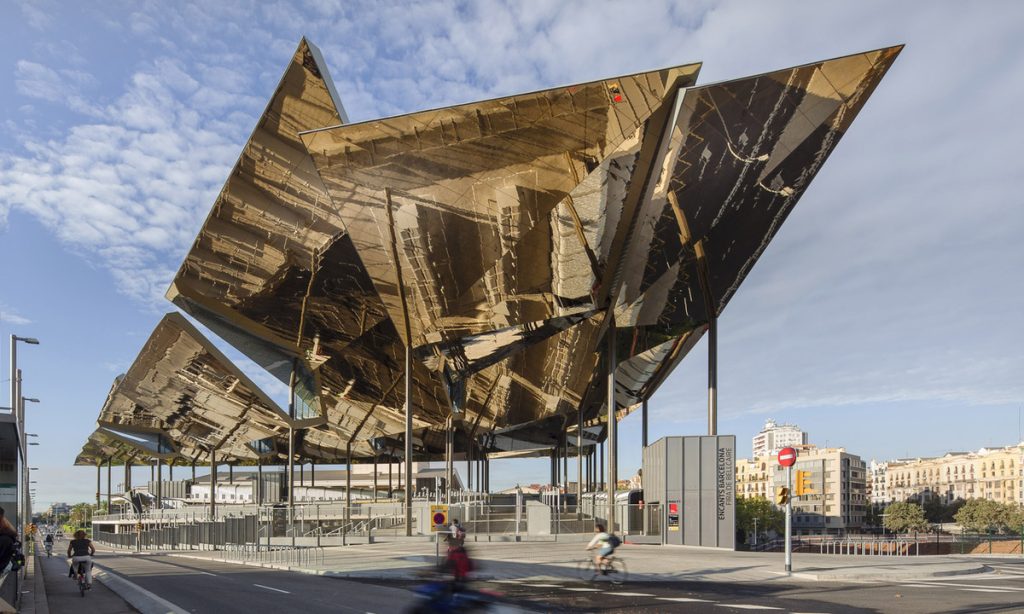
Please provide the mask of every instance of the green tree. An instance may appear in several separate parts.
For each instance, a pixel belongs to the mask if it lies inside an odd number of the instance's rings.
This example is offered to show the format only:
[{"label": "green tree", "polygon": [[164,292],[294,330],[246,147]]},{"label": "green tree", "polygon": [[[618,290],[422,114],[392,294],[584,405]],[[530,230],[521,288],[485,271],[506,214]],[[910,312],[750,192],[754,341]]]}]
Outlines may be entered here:
[{"label": "green tree", "polygon": [[915,503],[907,502],[896,502],[886,507],[884,514],[884,527],[887,529],[896,533],[915,531],[922,531],[928,529],[928,524],[921,506]]},{"label": "green tree", "polygon": [[994,501],[986,499],[971,499],[966,502],[954,516],[955,521],[965,530],[971,532],[985,533],[1003,529],[1007,520],[1004,506]]},{"label": "green tree", "polygon": [[764,497],[742,498],[737,496],[736,503],[736,526],[748,534],[755,532],[755,518],[756,520],[756,529],[759,534],[772,530],[780,533],[784,527],[784,512],[776,507]]},{"label": "green tree", "polygon": [[942,497],[930,497],[923,505],[925,516],[928,522],[933,523],[943,523],[954,522],[954,516],[964,504],[964,500],[959,498],[947,504]]}]

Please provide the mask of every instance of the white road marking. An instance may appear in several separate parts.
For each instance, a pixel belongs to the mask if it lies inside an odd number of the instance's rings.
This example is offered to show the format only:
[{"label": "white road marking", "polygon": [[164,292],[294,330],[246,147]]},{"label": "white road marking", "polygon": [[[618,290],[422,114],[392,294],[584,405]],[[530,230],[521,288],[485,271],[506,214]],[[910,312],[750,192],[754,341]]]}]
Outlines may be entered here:
[{"label": "white road marking", "polygon": [[565,590],[576,592],[600,592],[601,589],[593,588],[579,588],[567,587]]},{"label": "white road marking", "polygon": [[703,599],[692,598],[680,597],[659,597],[658,599],[660,600],[678,602],[710,602],[709,600]]},{"label": "white road marking", "polygon": [[197,573],[204,574],[204,575],[215,576],[215,578],[217,574],[212,573],[204,571],[196,570],[194,571]]},{"label": "white road marking", "polygon": [[959,590],[974,592],[999,593],[1003,593],[1014,592],[1011,590],[1007,590],[988,588],[964,588]]},{"label": "white road marking", "polygon": [[996,586],[992,586],[972,584],[968,584],[939,582],[928,583],[924,586],[935,587],[955,587],[978,588],[1000,589],[1007,591],[1024,591],[1024,587]]},{"label": "white road marking", "polygon": [[757,610],[781,610],[782,608],[770,606],[757,605],[743,604],[726,604],[716,603],[715,605],[718,607],[724,607],[740,609]]},{"label": "white road marking", "polygon": [[646,593],[626,592],[608,592],[608,594],[617,596],[632,597],[652,597],[655,595]]},{"label": "white road marking", "polygon": [[292,594],[288,591],[271,587],[259,584],[254,583],[253,586],[254,586],[286,594]]},{"label": "white road marking", "polygon": [[524,584],[524,586],[532,587],[549,588],[559,588],[562,586],[557,584],[533,583],[535,584]]}]

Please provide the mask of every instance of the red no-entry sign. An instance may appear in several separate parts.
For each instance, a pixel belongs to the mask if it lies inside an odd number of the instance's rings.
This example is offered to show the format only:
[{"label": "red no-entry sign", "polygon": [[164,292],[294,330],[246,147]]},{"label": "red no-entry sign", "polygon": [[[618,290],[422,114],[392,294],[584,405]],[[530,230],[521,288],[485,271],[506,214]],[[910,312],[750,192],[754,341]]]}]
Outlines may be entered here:
[{"label": "red no-entry sign", "polygon": [[788,467],[792,466],[795,464],[797,457],[797,453],[795,449],[791,447],[787,447],[780,450],[778,454],[778,461],[781,466]]}]

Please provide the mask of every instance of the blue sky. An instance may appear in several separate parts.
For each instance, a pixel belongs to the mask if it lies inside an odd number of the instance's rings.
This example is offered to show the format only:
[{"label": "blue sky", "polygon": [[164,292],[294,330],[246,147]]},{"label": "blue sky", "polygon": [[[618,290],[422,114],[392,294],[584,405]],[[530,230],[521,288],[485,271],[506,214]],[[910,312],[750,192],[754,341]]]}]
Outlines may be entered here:
[{"label": "blue sky", "polygon": [[[0,2],[0,331],[4,338],[0,380],[8,377],[7,335],[38,336],[44,344],[20,349],[26,394],[44,401],[29,408],[29,431],[40,433],[32,464],[39,467],[38,502],[90,499],[96,473],[69,467],[93,424],[113,377],[127,368],[169,303],[161,298],[302,34],[321,47],[351,119],[356,121],[703,59],[702,83],[732,78],[898,43],[908,46],[720,319],[720,432],[737,434],[740,455],[749,453],[751,437],[768,417],[799,423],[817,444],[842,445],[868,459],[937,453],[1018,442],[1018,413],[1024,405],[1024,206],[1016,182],[1022,171],[1020,102],[1024,97],[1024,4],[1016,2],[961,3],[683,2],[275,2]],[[652,436],[704,432],[706,350],[702,342],[652,400]],[[544,480],[545,461],[495,463],[493,486]],[[620,475],[631,475],[639,464],[639,416],[622,424]],[[267,375],[249,370],[273,395],[281,390]]]}]

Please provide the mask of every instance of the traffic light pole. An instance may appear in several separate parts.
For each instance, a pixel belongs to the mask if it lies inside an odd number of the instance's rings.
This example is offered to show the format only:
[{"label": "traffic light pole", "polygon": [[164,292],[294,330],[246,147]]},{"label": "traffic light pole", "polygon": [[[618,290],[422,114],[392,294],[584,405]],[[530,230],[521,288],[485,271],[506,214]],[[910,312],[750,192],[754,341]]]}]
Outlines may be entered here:
[{"label": "traffic light pole", "polygon": [[785,510],[785,571],[789,574],[792,570],[792,490],[792,466],[787,466],[786,471],[787,490],[791,494],[787,498]]}]

